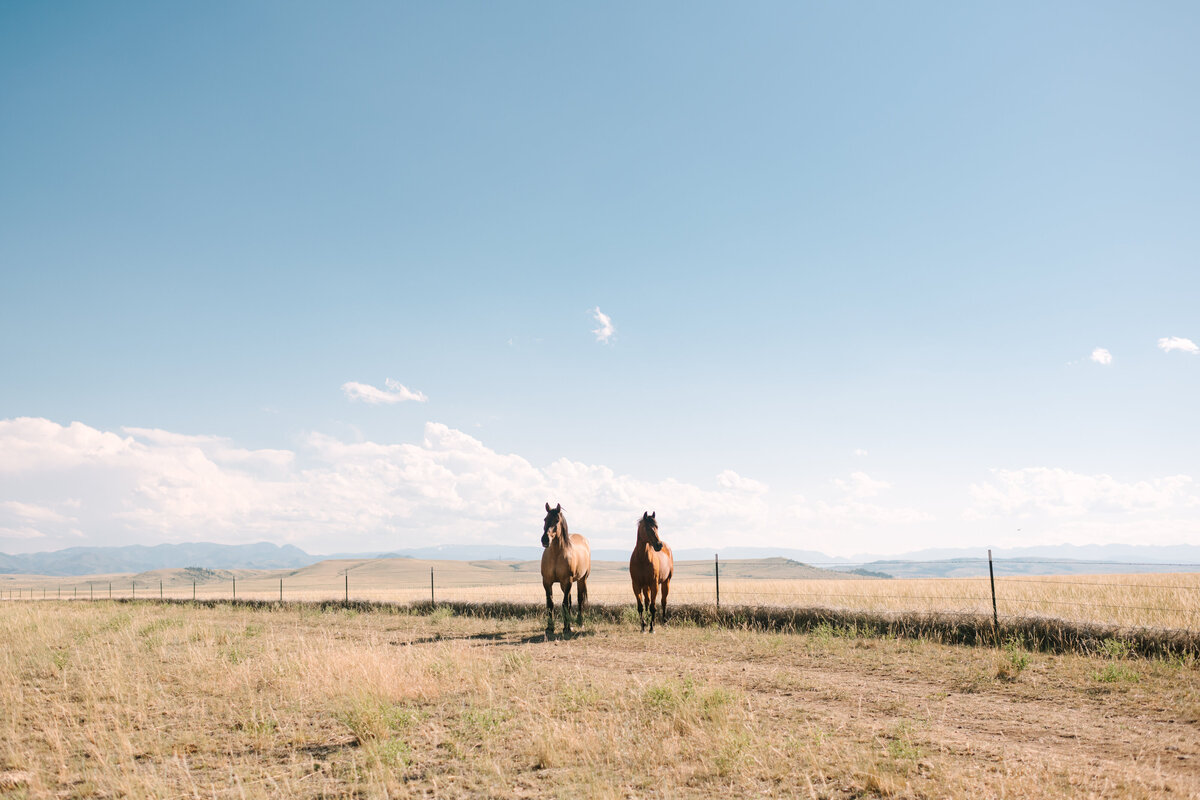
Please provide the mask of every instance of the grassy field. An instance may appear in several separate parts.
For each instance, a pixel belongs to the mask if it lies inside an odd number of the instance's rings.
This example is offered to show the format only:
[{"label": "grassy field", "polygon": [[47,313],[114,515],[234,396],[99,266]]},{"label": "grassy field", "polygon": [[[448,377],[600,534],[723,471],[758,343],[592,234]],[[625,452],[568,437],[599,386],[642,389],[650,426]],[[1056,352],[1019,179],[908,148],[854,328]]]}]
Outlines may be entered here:
[{"label": "grassy field", "polygon": [[443,610],[427,614],[157,604],[45,602],[0,604],[5,646],[0,652],[0,785],[1,797],[733,797],[1200,797],[1200,668],[1195,659],[1133,659],[1118,640],[1097,655],[1032,653],[1013,642],[999,650],[854,634],[832,627],[805,634],[777,634],[668,624],[653,636],[638,634],[631,623],[589,623],[573,640],[546,640],[540,616],[466,620]]},{"label": "grassy field", "polygon": [[[431,568],[436,600],[541,602],[544,596],[537,562],[475,561],[424,561],[412,559],[379,559],[371,560],[329,560],[298,570],[257,571],[163,570],[132,575],[67,578],[14,575],[0,576],[0,597],[18,596],[35,599],[107,599],[110,585],[114,597],[172,598],[225,599],[235,595],[241,599],[279,599],[298,600],[349,599],[398,602],[429,600]],[[869,611],[933,612],[990,615],[993,608],[987,578],[952,578],[879,580],[845,576],[777,558],[729,562],[721,566],[721,598],[724,605],[804,606]],[[1200,573],[1004,577],[996,579],[998,613],[1005,617],[1051,617],[1069,621],[1200,631]],[[712,562],[680,562],[670,595],[672,603],[708,604],[717,601]],[[626,563],[596,562],[589,584],[589,601],[604,604],[633,604]]]}]

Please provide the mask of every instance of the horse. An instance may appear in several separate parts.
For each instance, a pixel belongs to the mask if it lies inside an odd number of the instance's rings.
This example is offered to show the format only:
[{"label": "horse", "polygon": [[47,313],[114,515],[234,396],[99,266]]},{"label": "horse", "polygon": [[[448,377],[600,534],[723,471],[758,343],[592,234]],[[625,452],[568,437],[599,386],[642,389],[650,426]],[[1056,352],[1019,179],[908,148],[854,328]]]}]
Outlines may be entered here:
[{"label": "horse", "polygon": [[556,582],[561,586],[563,593],[563,627],[565,636],[571,634],[570,616],[572,583],[577,584],[578,606],[578,624],[582,627],[584,606],[587,600],[586,582],[590,574],[590,546],[586,538],[577,534],[569,534],[567,523],[560,503],[553,509],[546,503],[547,514],[544,521],[544,530],[541,541],[545,549],[541,559],[541,571],[548,615],[547,634],[553,635],[554,629],[554,618],[552,588]]},{"label": "horse", "polygon": [[650,633],[654,632],[656,594],[661,590],[662,615],[665,620],[670,580],[673,575],[673,556],[670,547],[659,538],[657,521],[654,513],[645,513],[638,524],[637,541],[630,559],[630,573],[643,634],[646,630],[644,608],[648,608],[650,616]]}]

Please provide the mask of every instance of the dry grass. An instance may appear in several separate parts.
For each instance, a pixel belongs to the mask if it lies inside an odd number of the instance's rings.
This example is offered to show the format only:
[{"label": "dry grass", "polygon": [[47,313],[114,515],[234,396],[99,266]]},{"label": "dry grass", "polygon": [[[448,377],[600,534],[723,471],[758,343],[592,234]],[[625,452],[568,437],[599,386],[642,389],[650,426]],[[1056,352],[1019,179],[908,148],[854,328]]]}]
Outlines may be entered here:
[{"label": "dry grass", "polygon": [[590,621],[580,637],[546,641],[538,618],[462,618],[443,608],[430,614],[316,608],[48,602],[0,604],[6,643],[0,657],[0,797],[716,797],[757,795],[787,797],[1183,797],[1200,795],[1200,671],[1194,658],[1137,659],[1117,640],[1103,653],[1054,655],[1026,651],[1015,641],[1004,648],[965,648],[826,626],[802,635],[698,627],[677,619],[652,637],[635,633],[631,624]]},{"label": "dry grass", "polygon": [[[435,598],[440,601],[477,602],[541,602],[544,594],[534,562],[429,562],[407,559],[363,561],[327,561],[301,570],[264,572],[247,570],[197,575],[169,569],[137,576],[93,576],[85,578],[46,578],[26,576],[0,576],[0,597],[16,593],[35,599],[107,598],[111,582],[113,597],[158,598],[161,588],[163,598],[190,599],[193,594],[192,578],[199,577],[194,590],[197,599],[229,599],[235,591],[238,599],[278,600],[282,591],[286,600],[343,599],[406,603],[430,599],[429,570],[435,570]],[[730,562],[721,580],[722,605],[813,607],[860,611],[992,615],[991,596],[987,578],[866,580],[857,578],[828,578],[829,573],[766,559],[748,562]],[[1006,618],[1035,617],[1087,623],[1200,632],[1200,573],[1120,575],[1004,577],[996,580],[999,615]],[[716,597],[711,563],[685,562],[671,586],[671,604],[713,604]],[[589,583],[589,601],[599,604],[632,604],[626,565],[601,561]],[[803,574],[805,578],[756,577],[752,576]]]}]

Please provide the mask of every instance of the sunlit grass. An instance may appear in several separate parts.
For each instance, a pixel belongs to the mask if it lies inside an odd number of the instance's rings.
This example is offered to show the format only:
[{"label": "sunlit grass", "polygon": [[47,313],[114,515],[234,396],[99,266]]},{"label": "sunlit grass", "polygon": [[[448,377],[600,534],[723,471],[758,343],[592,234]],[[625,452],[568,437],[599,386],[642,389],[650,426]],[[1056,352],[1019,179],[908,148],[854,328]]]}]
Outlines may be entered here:
[{"label": "sunlit grass", "polygon": [[[1200,573],[1002,577],[996,579],[996,609],[1000,617],[1041,617],[1134,627],[1200,630]],[[343,599],[403,603],[434,601],[543,603],[545,593],[537,574],[500,575],[483,584],[463,581],[464,572],[440,581],[436,574],[432,593],[428,582],[392,582],[384,575],[325,576],[321,581],[256,576],[244,579],[181,585],[132,585],[128,580],[112,582],[113,598],[218,599],[317,601]],[[992,600],[988,578],[784,580],[721,578],[720,601],[724,607],[745,606],[815,607],[860,611],[992,615]],[[8,599],[16,592],[24,599],[108,599],[108,582],[81,587],[41,579],[24,584],[12,580],[0,596]],[[677,578],[671,585],[668,604],[716,604],[717,583],[711,578]],[[619,605],[635,603],[629,581],[608,577],[589,581],[589,603]],[[561,602],[561,591],[554,587],[555,606]]]}]

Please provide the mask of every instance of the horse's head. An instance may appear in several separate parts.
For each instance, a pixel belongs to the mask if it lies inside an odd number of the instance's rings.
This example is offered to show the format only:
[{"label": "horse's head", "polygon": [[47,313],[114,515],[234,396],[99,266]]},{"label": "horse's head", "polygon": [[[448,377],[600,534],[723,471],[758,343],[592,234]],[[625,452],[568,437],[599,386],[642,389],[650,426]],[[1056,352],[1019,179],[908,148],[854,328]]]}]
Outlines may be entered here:
[{"label": "horse's head", "polygon": [[662,551],[663,544],[658,534],[658,526],[655,517],[655,512],[645,512],[642,519],[639,521],[638,532],[639,542],[643,540],[649,543],[655,551]]},{"label": "horse's head", "polygon": [[543,547],[548,547],[550,543],[555,537],[567,535],[567,525],[562,512],[561,504],[558,504],[552,509],[547,502],[546,507],[547,514],[544,521],[544,530],[541,541]]}]

